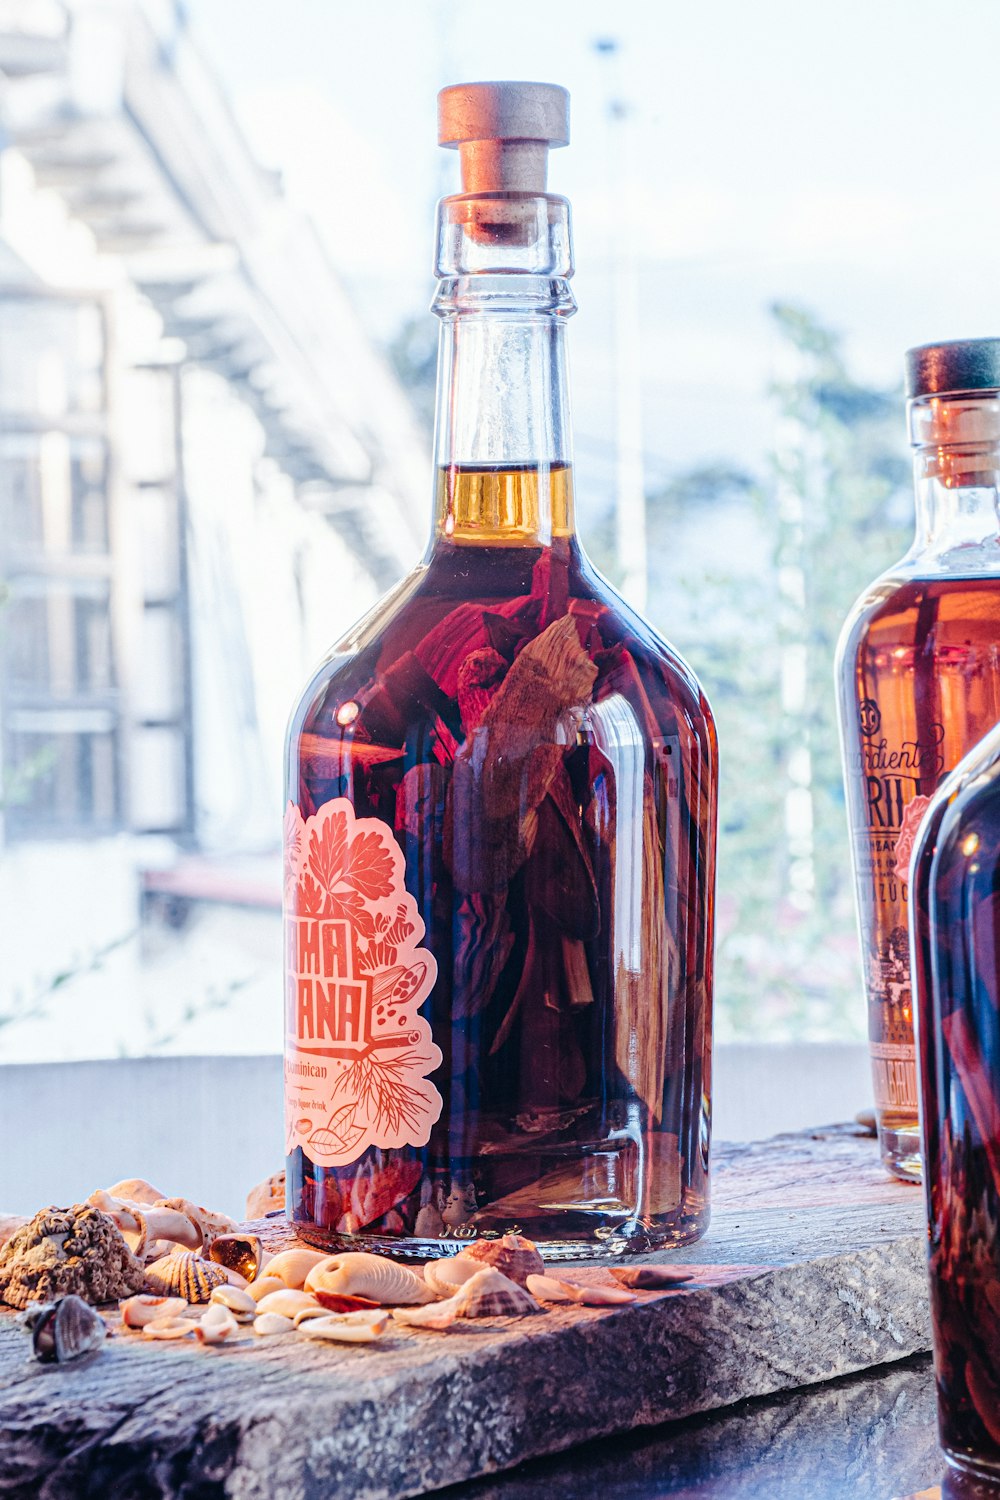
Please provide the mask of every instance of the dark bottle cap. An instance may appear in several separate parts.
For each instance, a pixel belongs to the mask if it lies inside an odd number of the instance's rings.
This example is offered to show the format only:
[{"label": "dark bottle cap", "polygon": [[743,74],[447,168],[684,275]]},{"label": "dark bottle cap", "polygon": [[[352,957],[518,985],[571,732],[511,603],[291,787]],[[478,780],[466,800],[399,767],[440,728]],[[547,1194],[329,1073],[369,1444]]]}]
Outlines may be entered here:
[{"label": "dark bottle cap", "polygon": [[989,390],[1000,390],[1000,338],[982,338],[942,342],[920,346],[908,350],[905,356],[906,396],[911,399],[927,396]]}]

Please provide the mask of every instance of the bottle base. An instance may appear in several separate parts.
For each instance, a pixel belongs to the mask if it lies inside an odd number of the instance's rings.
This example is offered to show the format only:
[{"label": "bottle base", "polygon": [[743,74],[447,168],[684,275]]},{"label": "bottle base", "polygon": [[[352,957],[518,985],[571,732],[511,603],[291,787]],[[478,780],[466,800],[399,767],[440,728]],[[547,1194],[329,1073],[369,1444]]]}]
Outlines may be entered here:
[{"label": "bottle base", "polygon": [[986,1493],[993,1494],[999,1493],[997,1487],[1000,1482],[1000,1464],[955,1451],[942,1445],[942,1450],[947,1463],[955,1473],[967,1479],[982,1481],[988,1486]]},{"label": "bottle base", "polygon": [[[547,1263],[589,1260],[616,1260],[663,1250],[680,1249],[699,1240],[708,1229],[709,1215],[707,1209],[698,1213],[678,1217],[669,1224],[635,1223],[613,1227],[600,1224],[589,1236],[579,1235],[563,1238],[553,1235],[537,1238],[531,1234],[531,1226],[521,1226]],[[328,1252],[368,1251],[402,1259],[424,1261],[457,1254],[476,1240],[501,1238],[502,1229],[488,1229],[478,1232],[470,1226],[444,1237],[411,1237],[382,1234],[336,1234],[310,1223],[302,1223],[291,1218],[290,1223],[302,1240]]]},{"label": "bottle base", "polygon": [[882,1162],[888,1171],[899,1180],[919,1186],[923,1180],[920,1137],[916,1121],[912,1126],[892,1126],[879,1121],[878,1136]]}]

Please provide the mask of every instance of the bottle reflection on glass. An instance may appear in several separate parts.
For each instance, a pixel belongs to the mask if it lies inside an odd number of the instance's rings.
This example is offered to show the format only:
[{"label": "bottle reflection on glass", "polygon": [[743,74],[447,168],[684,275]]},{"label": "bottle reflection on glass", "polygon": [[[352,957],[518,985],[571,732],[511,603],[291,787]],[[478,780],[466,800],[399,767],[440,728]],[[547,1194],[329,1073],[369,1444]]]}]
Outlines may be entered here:
[{"label": "bottle reflection on glass", "polygon": [[860,596],[845,625],[838,650],[837,679],[840,723],[868,1014],[875,1103],[883,1161],[901,1179],[920,1180],[918,1104],[908,937],[908,866],[913,843],[932,796],[944,777],[1000,718],[1000,522],[997,509],[1000,457],[1000,340],[989,339],[911,349],[907,357],[910,435],[914,448],[917,530],[910,552]]},{"label": "bottle reflection on glass", "polygon": [[913,854],[911,912],[925,1182],[928,1208],[930,1289],[941,1442],[950,1461],[972,1474],[1000,1480],[1000,726],[960,763],[932,801]]},{"label": "bottle reflection on glass", "polygon": [[622,1253],[695,1239],[707,1224],[717,738],[710,711],[693,674],[595,572],[576,538],[563,333],[572,309],[568,204],[544,191],[546,146],[566,142],[566,94],[543,85],[471,85],[442,94],[442,143],[461,145],[466,192],[440,205],[437,311],[442,320],[434,532],[424,562],[330,654],[295,709],[289,734],[286,833],[287,1038],[286,1111],[290,1216],[306,1239],[428,1256],[475,1236],[519,1229],[550,1256]]}]

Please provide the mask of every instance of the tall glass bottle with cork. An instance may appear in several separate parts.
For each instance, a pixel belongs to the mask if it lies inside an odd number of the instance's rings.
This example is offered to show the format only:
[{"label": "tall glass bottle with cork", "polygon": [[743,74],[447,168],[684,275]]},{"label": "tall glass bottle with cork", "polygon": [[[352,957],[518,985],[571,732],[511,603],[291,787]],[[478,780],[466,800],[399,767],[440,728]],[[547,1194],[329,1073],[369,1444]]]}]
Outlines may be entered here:
[{"label": "tall glass bottle with cork", "polygon": [[1000,338],[927,345],[910,351],[906,358],[909,429],[914,450],[917,534],[908,554],[861,595],[847,621],[840,641],[837,672],[845,776],[869,1014],[869,1031],[877,1116],[883,1161],[902,1179],[918,1180],[921,1172],[908,927],[908,863],[918,827],[941,780],[1000,717]]},{"label": "tall glass bottle with cork", "polygon": [[475,1237],[519,1229],[551,1256],[623,1253],[693,1240],[707,1225],[717,746],[711,713],[694,675],[591,567],[576,537],[564,343],[572,259],[568,202],[545,191],[548,149],[568,143],[568,95],[554,85],[493,83],[449,87],[439,97],[440,144],[460,150],[464,191],[439,205],[436,312],[441,320],[433,533],[423,562],[333,650],[301,697],[288,733],[286,837],[287,1033],[286,1080],[289,1217],[314,1242],[434,1256]]}]

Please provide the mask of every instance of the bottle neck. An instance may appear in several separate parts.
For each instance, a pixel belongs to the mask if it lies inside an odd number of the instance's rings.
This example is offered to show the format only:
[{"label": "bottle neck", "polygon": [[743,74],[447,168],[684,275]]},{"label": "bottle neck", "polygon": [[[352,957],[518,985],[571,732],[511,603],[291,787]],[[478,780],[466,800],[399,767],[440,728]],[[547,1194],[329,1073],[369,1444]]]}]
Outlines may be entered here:
[{"label": "bottle neck", "polygon": [[564,322],[576,307],[567,281],[572,271],[567,204],[563,199],[515,194],[462,196],[444,200],[439,209],[438,291],[433,309],[441,319],[435,433],[436,486],[434,544],[547,546],[574,533],[572,464]]},{"label": "bottle neck", "polygon": [[916,502],[916,536],[910,559],[933,563],[942,571],[960,573],[1000,573],[1000,396],[993,392],[975,396],[932,397],[910,403],[910,435],[915,447],[914,468]]}]

